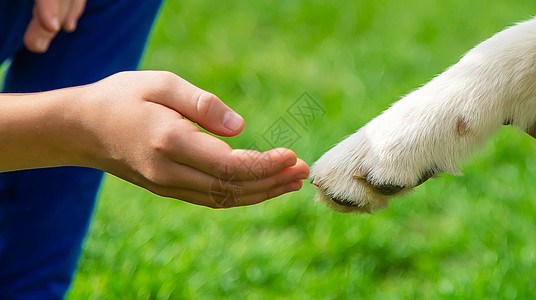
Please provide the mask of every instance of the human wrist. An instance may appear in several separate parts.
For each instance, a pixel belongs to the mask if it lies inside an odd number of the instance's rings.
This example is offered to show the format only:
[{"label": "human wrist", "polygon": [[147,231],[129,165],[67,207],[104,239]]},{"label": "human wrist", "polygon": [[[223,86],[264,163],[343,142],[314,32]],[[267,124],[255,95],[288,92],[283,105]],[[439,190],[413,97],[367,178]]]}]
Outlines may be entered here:
[{"label": "human wrist", "polygon": [[77,140],[80,134],[77,130],[77,126],[72,122],[68,112],[75,110],[70,108],[75,104],[68,100],[72,93],[66,89],[56,91],[22,94],[0,94],[0,137],[2,144],[0,151],[0,172],[24,169],[84,164],[82,157],[77,151],[82,148]]},{"label": "human wrist", "polygon": [[64,148],[68,161],[63,162],[70,165],[98,168],[102,170],[106,163],[107,157],[106,152],[99,138],[104,115],[102,104],[95,95],[98,94],[95,85],[85,85],[56,91],[62,94],[56,98],[58,109],[58,117],[63,121],[58,125],[62,127],[59,131],[63,133],[59,142]]}]

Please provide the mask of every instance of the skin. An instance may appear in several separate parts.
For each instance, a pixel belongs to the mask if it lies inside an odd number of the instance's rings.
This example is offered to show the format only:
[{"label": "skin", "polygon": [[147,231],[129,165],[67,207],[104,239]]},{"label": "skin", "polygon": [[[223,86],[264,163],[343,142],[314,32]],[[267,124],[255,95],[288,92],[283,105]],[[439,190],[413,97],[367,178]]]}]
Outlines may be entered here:
[{"label": "skin", "polygon": [[[94,84],[34,94],[0,94],[0,164],[0,172],[56,166],[80,166],[96,168],[117,176],[160,195],[214,208],[223,208],[256,204],[286,193],[299,190],[309,174],[309,167],[290,150],[281,148],[261,153],[253,150],[233,149],[223,141],[199,129],[193,122],[210,132],[222,136],[235,136],[244,129],[244,120],[214,95],[198,88],[172,73],[155,71],[139,71],[118,73]],[[33,15],[24,36],[24,44],[30,51],[41,53],[46,52],[51,42],[60,30],[74,31],[86,4],[86,0],[35,0]]]},{"label": "skin", "polygon": [[26,47],[31,51],[39,53],[46,52],[51,42],[60,30],[64,30],[68,32],[72,32],[76,30],[77,23],[82,14],[87,0],[35,0],[33,12],[33,17],[28,26],[24,36],[24,42]]},{"label": "skin", "polygon": [[214,208],[220,208],[255,204],[301,188],[303,180],[309,176],[309,168],[305,162],[297,158],[295,153],[287,149],[275,149],[262,153],[251,150],[233,149],[223,141],[201,130],[193,122],[210,132],[222,136],[235,136],[244,129],[244,120],[214,95],[198,88],[172,73],[161,71],[136,71],[118,73],[96,83],[89,85],[31,94],[0,94],[0,155],[0,172],[33,168],[60,166],[82,166],[96,168],[115,175],[160,195]]}]

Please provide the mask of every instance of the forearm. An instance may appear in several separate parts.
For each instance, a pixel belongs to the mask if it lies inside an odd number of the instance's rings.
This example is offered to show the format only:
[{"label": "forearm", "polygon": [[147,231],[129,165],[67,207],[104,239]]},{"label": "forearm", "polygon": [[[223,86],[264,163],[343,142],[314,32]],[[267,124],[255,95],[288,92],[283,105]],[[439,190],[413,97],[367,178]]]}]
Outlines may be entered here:
[{"label": "forearm", "polygon": [[[300,188],[309,171],[308,166],[289,149],[275,149],[261,153],[249,150],[233,149],[223,141],[202,131],[187,118],[213,133],[226,136],[234,136],[243,130],[244,120],[215,96],[198,88],[181,78],[169,72],[145,71],[118,73],[93,84],[84,86],[33,94],[0,94],[0,172],[24,169],[58,166],[83,166],[99,169],[124,179],[160,195],[211,207],[225,207],[251,205]],[[215,182],[222,183],[214,188]]]},{"label": "forearm", "polygon": [[76,119],[78,93],[74,91],[81,88],[73,88],[48,92],[29,94],[0,94],[0,172],[24,169],[71,165],[88,165],[88,158],[83,144],[83,135]]}]

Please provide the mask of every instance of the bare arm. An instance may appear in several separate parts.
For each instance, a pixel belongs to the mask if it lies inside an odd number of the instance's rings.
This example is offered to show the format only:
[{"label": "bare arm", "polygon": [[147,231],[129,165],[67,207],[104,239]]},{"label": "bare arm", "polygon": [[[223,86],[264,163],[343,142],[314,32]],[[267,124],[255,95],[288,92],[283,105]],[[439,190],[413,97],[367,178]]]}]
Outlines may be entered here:
[{"label": "bare arm", "polygon": [[75,89],[67,89],[59,91],[29,94],[0,94],[0,172],[32,168],[67,165],[83,165],[82,159],[75,157],[80,154],[70,150],[76,145],[74,124],[69,124],[72,120],[68,120],[69,101],[75,93]]},{"label": "bare arm", "polygon": [[147,189],[157,194],[211,207],[224,207],[254,204],[300,188],[309,171],[308,166],[289,149],[276,149],[262,153],[250,150],[233,149],[223,141],[203,132],[185,117],[193,121],[209,131],[222,136],[232,136],[241,132],[244,126],[243,120],[215,96],[192,85],[176,75],[166,72],[146,72],[120,73],[91,85],[33,94],[3,94],[0,98],[0,171],[67,165],[84,166],[101,169]]}]

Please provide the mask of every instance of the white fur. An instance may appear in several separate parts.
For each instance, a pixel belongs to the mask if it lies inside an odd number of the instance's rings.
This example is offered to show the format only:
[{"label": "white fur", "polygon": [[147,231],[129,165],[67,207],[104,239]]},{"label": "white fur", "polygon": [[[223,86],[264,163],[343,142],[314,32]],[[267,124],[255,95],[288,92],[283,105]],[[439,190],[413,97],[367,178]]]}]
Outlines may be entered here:
[{"label": "white fur", "polygon": [[[376,210],[386,205],[390,196],[384,196],[373,189],[371,184],[388,184],[408,187],[393,197],[405,193],[417,184],[423,173],[429,170],[458,174],[459,163],[484,143],[506,120],[527,131],[536,123],[536,20],[532,19],[518,24],[502,31],[473,48],[457,63],[423,86],[404,97],[356,132],[324,154],[312,167],[312,181],[318,188],[317,199],[328,204],[333,209],[344,212]],[[332,202],[331,198],[342,200],[355,206],[349,207]],[[360,172],[367,173],[367,180],[357,179],[352,176]]]}]

